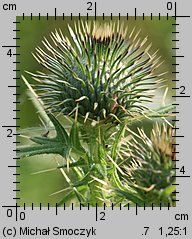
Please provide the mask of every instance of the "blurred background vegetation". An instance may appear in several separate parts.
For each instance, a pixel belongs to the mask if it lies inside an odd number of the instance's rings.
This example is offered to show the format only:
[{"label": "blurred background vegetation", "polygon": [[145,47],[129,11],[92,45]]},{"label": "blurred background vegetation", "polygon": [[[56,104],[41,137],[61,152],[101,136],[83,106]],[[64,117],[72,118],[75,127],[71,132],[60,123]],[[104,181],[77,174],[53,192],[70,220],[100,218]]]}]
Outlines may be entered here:
[{"label": "blurred background vegetation", "polygon": [[[23,159],[17,163],[22,167],[17,171],[21,174],[19,177],[20,185],[18,186],[21,191],[18,195],[21,199],[18,203],[34,204],[38,204],[41,202],[43,206],[49,202],[52,205],[61,200],[66,191],[54,195],[50,195],[65,188],[67,185],[62,175],[59,170],[55,170],[37,174],[34,173],[57,167],[56,160],[58,156],[42,155]],[[32,55],[35,51],[35,47],[39,46],[43,48],[42,41],[44,37],[50,40],[50,33],[56,29],[61,29],[64,36],[69,36],[67,25],[69,24],[73,29],[74,23],[78,18],[73,17],[72,21],[70,17],[65,17],[64,21],[62,17],[57,17],[57,20],[50,16],[48,22],[46,17],[41,17],[40,21],[38,17],[33,17],[32,21],[29,16],[22,20],[22,17],[17,17],[17,21],[22,22],[17,26],[20,31],[16,33],[20,40],[17,40],[17,44],[21,46],[18,50],[19,55],[16,60],[22,63],[18,66],[21,71],[17,77],[23,74],[31,84],[35,84],[34,80],[24,71],[34,72],[39,71],[44,71],[43,67],[37,63]],[[171,102],[173,92],[172,88],[174,85],[172,81],[175,77],[175,75],[171,73],[175,71],[175,69],[172,65],[174,62],[172,46],[174,48],[173,36],[172,32],[175,30],[173,24],[175,19],[163,17],[162,16],[160,22],[158,17],[153,17],[153,21],[147,16],[143,22],[142,17],[137,17],[137,21],[131,16],[128,21],[122,17],[120,22],[129,27],[129,34],[135,26],[136,31],[141,30],[140,34],[140,38],[143,39],[148,35],[148,43],[152,43],[151,53],[153,53],[157,50],[159,50],[158,54],[164,62],[156,72],[159,73],[167,72],[164,76],[165,82],[163,83],[169,87],[166,103]],[[18,91],[21,95],[17,98],[21,103],[18,108],[22,111],[17,114],[21,119],[16,123],[21,126],[21,130],[32,127],[42,126],[42,130],[41,132],[33,130],[29,133],[39,137],[41,134],[46,132],[41,123],[38,116],[37,111],[29,98],[24,82],[17,82],[21,86]],[[144,122],[140,122],[136,125],[132,126],[133,128],[142,127],[149,132],[151,128],[151,121],[146,121]],[[162,100],[165,88],[158,91],[157,101],[160,105]],[[25,140],[19,138],[21,145],[24,143],[26,144]],[[103,22],[102,18],[98,16],[98,21]],[[105,17],[105,22],[110,20],[110,18]],[[117,18],[113,17],[113,21],[117,21]]]}]

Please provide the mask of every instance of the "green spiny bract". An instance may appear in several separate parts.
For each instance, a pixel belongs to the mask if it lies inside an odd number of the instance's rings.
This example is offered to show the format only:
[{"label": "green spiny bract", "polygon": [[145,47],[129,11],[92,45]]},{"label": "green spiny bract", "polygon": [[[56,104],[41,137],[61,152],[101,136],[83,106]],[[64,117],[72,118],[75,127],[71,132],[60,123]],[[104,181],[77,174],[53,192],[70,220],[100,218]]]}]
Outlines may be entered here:
[{"label": "green spiny bract", "polygon": [[173,132],[171,127],[167,128],[164,124],[161,126],[157,124],[152,130],[150,139],[145,133],[143,129],[138,129],[139,133],[138,135],[135,134],[128,140],[125,139],[122,148],[121,154],[124,159],[128,157],[127,162],[123,164],[123,169],[125,173],[124,178],[124,183],[125,191],[130,189],[130,187],[135,191],[135,195],[148,206],[151,202],[157,205],[162,202],[162,205],[167,205],[168,202],[170,205],[174,205],[174,201],[172,201],[174,198],[173,193],[176,189],[174,185],[175,181],[175,157],[173,145],[175,145],[175,139],[176,138],[172,137]]},{"label": "green spiny bract", "polygon": [[38,72],[35,74],[31,73],[33,77],[39,82],[34,86],[39,96],[42,100],[47,111],[60,113],[68,116],[75,117],[75,113],[78,108],[78,119],[85,122],[88,120],[97,122],[104,121],[104,122],[119,121],[126,117],[132,117],[136,114],[140,114],[143,110],[147,108],[146,103],[150,102],[153,95],[152,91],[155,89],[158,77],[152,73],[156,65],[157,68],[158,60],[155,53],[152,56],[148,53],[150,46],[145,46],[147,39],[145,38],[142,42],[138,37],[139,33],[134,33],[134,29],[128,36],[127,29],[114,23],[110,23],[100,24],[96,22],[86,23],[80,22],[75,25],[75,30],[72,30],[69,26],[70,38],[65,37],[60,30],[51,34],[52,44],[46,39],[42,42],[47,49],[45,51],[38,47],[35,56],[36,60],[48,71],[46,73]]}]

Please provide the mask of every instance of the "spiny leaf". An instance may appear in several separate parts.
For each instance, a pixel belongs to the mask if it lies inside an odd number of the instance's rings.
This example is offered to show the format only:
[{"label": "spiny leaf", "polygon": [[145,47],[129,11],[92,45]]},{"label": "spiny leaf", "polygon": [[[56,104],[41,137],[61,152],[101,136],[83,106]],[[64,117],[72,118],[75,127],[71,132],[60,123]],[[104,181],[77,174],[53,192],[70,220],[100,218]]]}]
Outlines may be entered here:
[{"label": "spiny leaf", "polygon": [[22,158],[23,157],[32,156],[40,154],[59,154],[64,157],[67,158],[71,149],[71,146],[69,137],[67,133],[60,123],[55,117],[53,114],[48,113],[48,116],[53,124],[55,128],[56,132],[56,137],[52,138],[40,137],[34,137],[30,138],[31,140],[32,141],[38,144],[37,146],[23,147],[18,149],[19,151],[18,156]]}]

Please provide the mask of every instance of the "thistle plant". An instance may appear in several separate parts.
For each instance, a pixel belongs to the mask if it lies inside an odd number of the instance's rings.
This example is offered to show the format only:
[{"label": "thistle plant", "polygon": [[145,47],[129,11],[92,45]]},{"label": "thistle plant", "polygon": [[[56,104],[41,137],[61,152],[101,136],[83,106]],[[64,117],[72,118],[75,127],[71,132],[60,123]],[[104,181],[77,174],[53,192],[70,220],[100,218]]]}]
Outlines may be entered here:
[{"label": "thistle plant", "polygon": [[[36,136],[29,139],[36,144],[20,148],[19,156],[23,157],[44,154],[58,154],[63,157],[64,163],[56,167],[56,170],[60,170],[69,185],[68,192],[60,203],[67,202],[75,198],[83,204],[95,205],[96,201],[100,205],[104,202],[108,204],[112,203],[129,202],[135,203],[134,198],[141,202],[149,202],[153,199],[157,201],[156,194],[143,196],[143,189],[152,187],[157,191],[166,190],[172,183],[171,177],[173,173],[171,166],[172,165],[171,156],[167,157],[161,147],[165,139],[171,141],[171,136],[166,131],[166,127],[161,131],[153,131],[154,138],[150,139],[141,130],[139,135],[126,143],[126,152],[123,141],[126,137],[130,124],[149,118],[163,118],[169,115],[172,105],[163,106],[156,110],[150,108],[150,104],[153,100],[154,92],[161,82],[161,75],[155,74],[155,69],[160,66],[159,56],[150,53],[151,44],[147,44],[147,38],[140,40],[139,33],[134,30],[128,33],[128,29],[118,23],[83,22],[81,21],[74,25],[74,29],[68,26],[70,37],[64,36],[61,30],[56,30],[50,34],[51,41],[43,39],[44,49],[37,47],[34,56],[37,61],[45,69],[41,72],[29,73],[36,82],[36,84],[31,85],[25,80],[35,99],[54,126],[56,133],[55,137]],[[58,120],[58,116],[67,118],[70,122],[68,128]],[[137,139],[142,141],[141,145],[137,144]],[[131,197],[127,197],[129,188]],[[169,196],[164,201],[171,200]],[[142,181],[142,177],[147,179]]]}]

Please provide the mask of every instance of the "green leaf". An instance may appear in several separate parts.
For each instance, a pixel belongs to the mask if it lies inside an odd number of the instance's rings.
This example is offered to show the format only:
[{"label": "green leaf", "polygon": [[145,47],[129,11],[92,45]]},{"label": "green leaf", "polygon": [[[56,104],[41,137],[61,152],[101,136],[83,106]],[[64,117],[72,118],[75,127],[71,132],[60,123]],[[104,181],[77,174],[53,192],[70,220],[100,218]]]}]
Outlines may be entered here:
[{"label": "green leaf", "polygon": [[80,142],[79,135],[78,127],[77,122],[74,122],[71,129],[70,134],[70,141],[72,148],[76,151],[81,154],[81,156],[86,154],[86,153]]},{"label": "green leaf", "polygon": [[54,115],[49,113],[48,116],[53,124],[55,128],[56,132],[56,137],[52,138],[40,137],[33,137],[29,139],[39,145],[35,146],[23,147],[18,149],[18,157],[22,158],[25,157],[37,155],[42,154],[59,154],[64,157],[67,158],[69,155],[71,148],[70,140],[68,134],[60,123],[55,117]]}]

